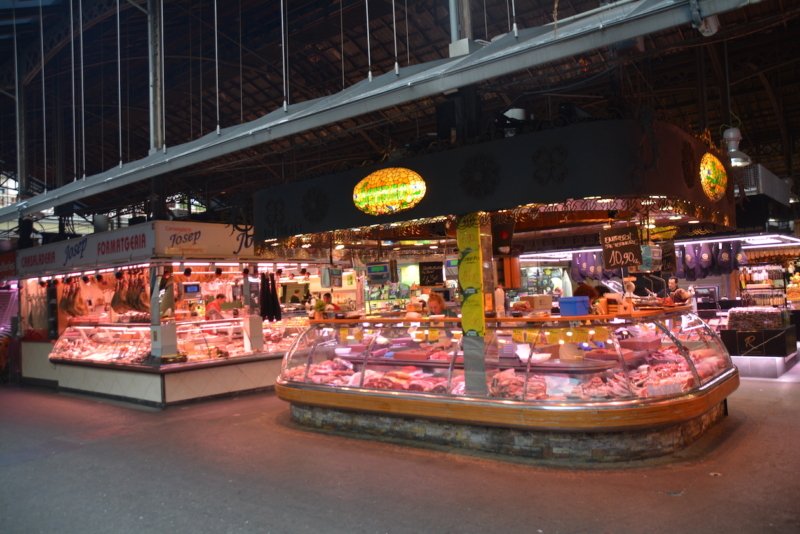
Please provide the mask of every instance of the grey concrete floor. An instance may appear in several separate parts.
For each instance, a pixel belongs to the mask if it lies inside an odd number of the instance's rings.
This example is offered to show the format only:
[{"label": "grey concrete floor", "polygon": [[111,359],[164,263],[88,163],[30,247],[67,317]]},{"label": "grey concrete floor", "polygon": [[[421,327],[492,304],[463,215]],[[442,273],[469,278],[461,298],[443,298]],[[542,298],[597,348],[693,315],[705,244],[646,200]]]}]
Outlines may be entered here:
[{"label": "grey concrete floor", "polygon": [[393,441],[375,441],[307,431],[290,422],[287,405],[269,393],[156,410],[39,389],[5,385],[0,388],[0,533],[306,533],[659,533],[800,533],[800,384],[800,368],[782,381],[745,379],[729,402],[730,416],[685,451],[664,459],[584,469],[552,467],[441,448],[417,448]]}]

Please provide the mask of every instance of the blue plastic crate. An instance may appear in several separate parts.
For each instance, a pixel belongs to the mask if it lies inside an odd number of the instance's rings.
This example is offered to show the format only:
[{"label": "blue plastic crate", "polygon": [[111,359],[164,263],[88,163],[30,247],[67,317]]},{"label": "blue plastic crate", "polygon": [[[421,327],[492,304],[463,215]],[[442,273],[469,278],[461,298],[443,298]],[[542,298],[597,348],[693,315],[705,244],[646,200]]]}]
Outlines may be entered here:
[{"label": "blue plastic crate", "polygon": [[589,302],[589,297],[585,296],[580,296],[578,297],[560,297],[558,301],[560,309],[561,316],[579,316],[588,315],[590,307]]}]

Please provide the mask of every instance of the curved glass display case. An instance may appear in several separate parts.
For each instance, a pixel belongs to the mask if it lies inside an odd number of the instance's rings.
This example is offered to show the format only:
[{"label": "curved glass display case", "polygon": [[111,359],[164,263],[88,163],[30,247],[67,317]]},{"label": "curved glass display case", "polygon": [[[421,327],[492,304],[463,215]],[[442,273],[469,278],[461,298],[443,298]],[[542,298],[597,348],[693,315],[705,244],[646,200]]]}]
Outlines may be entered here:
[{"label": "curved glass display case", "polygon": [[[277,386],[279,396],[288,402],[373,411],[386,404],[367,401],[366,397],[392,397],[386,410],[398,414],[433,416],[420,407],[419,400],[436,402],[442,418],[467,420],[476,414],[464,405],[492,408],[494,415],[484,415],[481,422],[502,423],[501,409],[539,410],[539,415],[523,414],[525,421],[513,419],[512,426],[543,426],[569,428],[588,426],[628,427],[676,420],[691,414],[667,415],[669,405],[688,399],[705,398],[691,413],[710,409],[709,402],[719,403],[738,386],[738,373],[715,331],[688,310],[668,312],[637,312],[631,317],[591,316],[580,318],[506,318],[487,324],[483,358],[469,355],[465,366],[460,323],[456,318],[447,322],[378,320],[351,322],[341,320],[315,321],[285,356]],[[608,415],[610,410],[648,407],[661,414],[650,418],[629,414],[629,421],[577,420],[580,406]],[[726,393],[710,399],[704,396],[724,384]],[[548,417],[545,412],[561,414],[559,422]]]}]

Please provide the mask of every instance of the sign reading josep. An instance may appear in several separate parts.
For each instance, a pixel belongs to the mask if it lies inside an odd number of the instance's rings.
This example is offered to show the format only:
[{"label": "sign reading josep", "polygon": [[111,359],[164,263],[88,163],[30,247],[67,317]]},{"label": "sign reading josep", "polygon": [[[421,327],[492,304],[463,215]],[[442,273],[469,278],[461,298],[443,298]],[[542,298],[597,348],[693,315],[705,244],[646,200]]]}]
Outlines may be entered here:
[{"label": "sign reading josep", "polygon": [[240,232],[229,226],[218,224],[187,222],[159,222],[155,224],[157,228],[157,241],[156,246],[157,254],[164,255],[192,257],[214,257],[253,256],[253,233]]}]

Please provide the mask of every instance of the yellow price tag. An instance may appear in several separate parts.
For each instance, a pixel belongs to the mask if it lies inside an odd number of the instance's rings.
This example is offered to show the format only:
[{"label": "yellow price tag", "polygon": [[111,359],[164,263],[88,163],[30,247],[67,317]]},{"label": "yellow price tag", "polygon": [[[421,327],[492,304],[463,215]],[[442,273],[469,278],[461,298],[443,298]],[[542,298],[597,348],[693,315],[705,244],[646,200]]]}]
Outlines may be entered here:
[{"label": "yellow price tag", "polygon": [[429,329],[428,332],[428,341],[433,342],[434,342],[438,341],[439,337],[439,329]]},{"label": "yellow price tag", "polygon": [[525,342],[525,334],[524,330],[520,329],[513,329],[512,332],[512,340],[516,343],[521,343]]},{"label": "yellow price tag", "polygon": [[356,328],[353,335],[354,335],[354,339],[359,340],[363,340],[363,330],[360,328]]},{"label": "yellow price tag", "polygon": [[529,329],[525,331],[525,338],[526,342],[539,344],[544,343],[543,337],[539,335],[540,331],[536,329]]},{"label": "yellow price tag", "polygon": [[[593,341],[603,342],[607,342],[610,338],[610,334],[608,328],[604,327],[596,327],[588,330]],[[592,331],[594,332],[592,335]]]},{"label": "yellow price tag", "polygon": [[571,341],[578,343],[583,343],[588,342],[590,337],[589,332],[588,334],[589,329],[580,328],[573,330],[573,335]]},{"label": "yellow price tag", "polygon": [[556,329],[547,329],[542,332],[545,338],[543,342],[547,344],[552,344],[557,343],[561,340],[560,330]]}]

